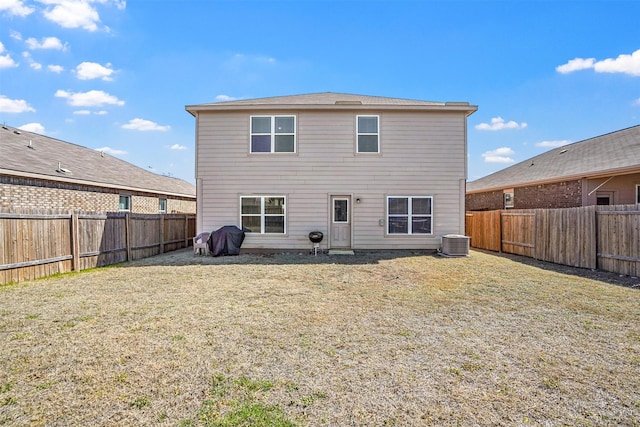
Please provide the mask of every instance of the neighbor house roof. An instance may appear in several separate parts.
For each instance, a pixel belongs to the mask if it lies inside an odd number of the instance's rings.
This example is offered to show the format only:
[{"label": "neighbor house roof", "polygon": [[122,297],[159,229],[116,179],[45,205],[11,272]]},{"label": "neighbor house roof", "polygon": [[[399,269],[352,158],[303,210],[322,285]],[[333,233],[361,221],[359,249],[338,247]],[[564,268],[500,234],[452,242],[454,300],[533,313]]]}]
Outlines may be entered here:
[{"label": "neighbor house roof", "polygon": [[111,188],[134,191],[140,191],[168,195],[195,198],[195,186],[183,180],[156,174],[102,152],[34,133],[17,129],[4,125],[0,130],[0,174]]},{"label": "neighbor house roof", "polygon": [[546,152],[477,180],[467,183],[467,193],[475,193],[515,187],[591,177],[603,177],[640,171],[640,125],[560,147]]},{"label": "neighbor house roof", "polygon": [[477,110],[477,106],[473,106],[466,102],[436,102],[394,98],[328,92],[320,93],[237,100],[186,106],[186,110],[195,116],[198,111],[225,110],[252,109],[368,109],[376,108],[395,109],[446,110],[461,111],[471,114]]}]

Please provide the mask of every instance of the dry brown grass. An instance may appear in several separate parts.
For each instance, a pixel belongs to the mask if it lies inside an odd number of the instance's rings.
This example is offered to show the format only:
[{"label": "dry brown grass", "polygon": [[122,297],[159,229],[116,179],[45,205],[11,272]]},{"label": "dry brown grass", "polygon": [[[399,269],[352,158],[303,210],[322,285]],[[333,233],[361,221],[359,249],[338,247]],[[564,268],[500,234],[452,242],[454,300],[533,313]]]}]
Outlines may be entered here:
[{"label": "dry brown grass", "polygon": [[[0,287],[0,425],[235,425],[223,416],[250,404],[273,410],[298,425],[327,426],[404,425],[640,425],[640,290],[605,282],[615,275],[599,274],[590,279],[570,269],[554,272],[554,266],[473,251],[470,258],[448,258],[416,253],[369,253],[352,256],[250,255],[222,258],[194,257],[188,249],[110,268]],[[639,279],[628,279],[627,284],[639,284]]]}]

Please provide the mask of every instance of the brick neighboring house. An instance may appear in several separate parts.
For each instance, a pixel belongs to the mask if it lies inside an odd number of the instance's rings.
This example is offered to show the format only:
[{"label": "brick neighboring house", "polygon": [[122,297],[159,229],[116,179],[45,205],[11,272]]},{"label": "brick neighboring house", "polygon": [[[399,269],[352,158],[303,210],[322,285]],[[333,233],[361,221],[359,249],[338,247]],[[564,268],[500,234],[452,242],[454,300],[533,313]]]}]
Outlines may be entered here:
[{"label": "brick neighboring house", "polygon": [[490,210],[514,208],[519,209],[544,208],[563,208],[595,205],[640,204],[640,125],[560,147],[549,151],[467,184],[466,199],[466,207],[468,211]]},{"label": "brick neighboring house", "polygon": [[4,125],[0,130],[0,210],[31,209],[44,209],[106,212],[115,211],[128,211],[136,213],[196,213],[196,195],[195,186],[183,180],[159,175],[98,151],[38,134],[21,130]]}]

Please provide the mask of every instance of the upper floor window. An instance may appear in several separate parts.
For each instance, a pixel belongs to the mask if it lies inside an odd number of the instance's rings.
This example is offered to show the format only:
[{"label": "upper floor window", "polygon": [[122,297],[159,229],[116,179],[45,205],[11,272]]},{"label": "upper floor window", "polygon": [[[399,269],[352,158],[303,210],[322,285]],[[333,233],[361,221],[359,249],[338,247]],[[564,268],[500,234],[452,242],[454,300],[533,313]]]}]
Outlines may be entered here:
[{"label": "upper floor window", "polygon": [[504,207],[505,209],[514,208],[514,191],[512,190],[504,190],[503,194],[504,200]]},{"label": "upper floor window", "polygon": [[363,116],[357,116],[357,153],[379,153],[379,116]]},{"label": "upper floor window", "polygon": [[295,152],[296,138],[296,133],[295,116],[251,116],[251,136],[250,147],[251,153],[273,153],[280,152],[291,153]]},{"label": "upper floor window", "polygon": [[285,234],[286,212],[286,200],[284,196],[241,196],[241,216],[242,228],[248,230],[252,233],[269,234],[271,233],[280,234]]},{"label": "upper floor window", "polygon": [[432,196],[389,196],[387,199],[387,208],[388,216],[387,221],[389,234],[432,234],[433,200]]},{"label": "upper floor window", "polygon": [[159,198],[159,212],[162,213],[166,213],[167,211],[167,199],[165,198]]},{"label": "upper floor window", "polygon": [[120,195],[119,198],[119,211],[130,211],[131,209],[131,196],[127,195]]}]

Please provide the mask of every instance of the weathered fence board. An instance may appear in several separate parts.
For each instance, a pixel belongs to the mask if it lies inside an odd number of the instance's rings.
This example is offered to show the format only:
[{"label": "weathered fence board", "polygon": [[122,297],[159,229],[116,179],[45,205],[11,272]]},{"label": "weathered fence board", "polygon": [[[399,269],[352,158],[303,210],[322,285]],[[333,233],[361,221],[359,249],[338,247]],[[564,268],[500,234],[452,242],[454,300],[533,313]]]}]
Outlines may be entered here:
[{"label": "weathered fence board", "polygon": [[501,251],[501,230],[500,211],[487,211],[485,212],[467,212],[465,218],[466,234],[471,237],[471,246],[476,248],[494,251]]},{"label": "weathered fence board", "polygon": [[534,257],[536,243],[535,239],[536,223],[535,213],[530,211],[520,211],[516,212],[510,211],[501,213],[501,222],[502,236],[501,243],[503,252],[511,253],[530,257]]},{"label": "weathered fence board", "polygon": [[[466,221],[467,231],[472,247],[522,255],[559,264],[592,269],[596,268],[606,271],[635,276],[640,276],[640,208],[636,205],[621,205],[617,206],[594,206],[575,208],[467,212]],[[500,236],[499,245],[487,243],[486,236]],[[494,230],[486,230],[489,226]]]},{"label": "weathered fence board", "polygon": [[599,226],[597,239],[598,245],[597,256],[598,269],[634,276],[640,276],[640,212],[635,205],[630,205],[625,212],[618,207],[611,209],[605,209],[613,207],[602,207],[596,212]]},{"label": "weathered fence board", "polygon": [[195,231],[195,215],[164,214],[150,215],[123,213],[65,213],[41,211],[23,212],[0,212],[0,283],[17,282],[54,274],[97,267],[152,256],[163,252],[188,247]]}]

